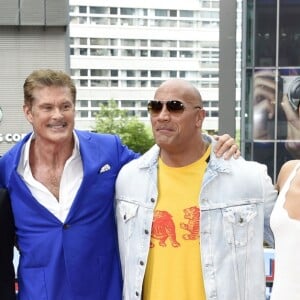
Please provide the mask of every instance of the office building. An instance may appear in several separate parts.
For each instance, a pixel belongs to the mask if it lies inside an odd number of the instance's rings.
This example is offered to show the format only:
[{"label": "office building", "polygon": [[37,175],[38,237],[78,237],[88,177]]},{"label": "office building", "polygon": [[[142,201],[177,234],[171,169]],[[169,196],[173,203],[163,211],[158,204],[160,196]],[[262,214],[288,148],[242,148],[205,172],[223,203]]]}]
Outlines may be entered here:
[{"label": "office building", "polygon": [[[201,92],[207,114],[204,127],[209,130],[218,130],[218,95],[219,73],[219,0],[212,0],[160,1],[156,0],[142,1],[133,0],[129,1],[115,0],[70,0],[70,40],[71,74],[78,88],[76,126],[83,129],[93,129],[95,115],[99,109],[99,105],[113,99],[117,102],[119,107],[128,110],[130,115],[139,117],[143,120],[148,120],[148,114],[146,108],[147,101],[153,97],[154,91],[162,81],[171,78],[185,78],[194,84]],[[238,73],[237,88],[237,99],[239,99],[240,73]],[[240,46],[238,52],[238,66],[240,63]]]}]

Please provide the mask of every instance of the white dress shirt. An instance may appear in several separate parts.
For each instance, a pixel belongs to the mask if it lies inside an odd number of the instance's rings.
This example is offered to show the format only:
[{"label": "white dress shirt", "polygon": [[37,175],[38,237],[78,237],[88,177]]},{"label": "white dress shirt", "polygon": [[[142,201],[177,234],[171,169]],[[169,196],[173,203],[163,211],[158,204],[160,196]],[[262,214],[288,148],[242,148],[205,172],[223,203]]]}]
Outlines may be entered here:
[{"label": "white dress shirt", "polygon": [[55,197],[45,186],[34,178],[32,174],[29,162],[29,151],[31,142],[34,138],[34,132],[24,146],[23,148],[18,167],[18,172],[36,200],[47,209],[62,222],[64,222],[70,210],[78,190],[81,184],[83,176],[83,169],[82,162],[79,150],[79,141],[75,132],[73,133],[75,142],[73,152],[70,158],[66,162],[63,171],[60,184],[59,195],[59,202]]}]

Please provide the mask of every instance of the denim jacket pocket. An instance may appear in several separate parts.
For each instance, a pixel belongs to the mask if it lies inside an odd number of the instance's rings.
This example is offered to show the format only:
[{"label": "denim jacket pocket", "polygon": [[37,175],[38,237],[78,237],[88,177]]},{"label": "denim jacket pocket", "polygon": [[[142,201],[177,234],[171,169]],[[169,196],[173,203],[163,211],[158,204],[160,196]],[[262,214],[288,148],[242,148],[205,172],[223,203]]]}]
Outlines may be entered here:
[{"label": "denim jacket pocket", "polygon": [[132,234],[135,227],[136,216],[138,211],[138,207],[139,207],[136,203],[128,202],[129,201],[118,200],[116,210],[117,208],[117,216],[119,220],[117,223],[122,222],[123,231],[125,240],[127,240]]},{"label": "denim jacket pocket", "polygon": [[241,247],[246,245],[252,239],[254,235],[254,226],[255,218],[258,214],[257,205],[253,204],[248,204],[246,205],[237,206],[231,207],[227,207],[222,209],[224,229],[226,239],[229,244],[233,244],[237,247]]}]

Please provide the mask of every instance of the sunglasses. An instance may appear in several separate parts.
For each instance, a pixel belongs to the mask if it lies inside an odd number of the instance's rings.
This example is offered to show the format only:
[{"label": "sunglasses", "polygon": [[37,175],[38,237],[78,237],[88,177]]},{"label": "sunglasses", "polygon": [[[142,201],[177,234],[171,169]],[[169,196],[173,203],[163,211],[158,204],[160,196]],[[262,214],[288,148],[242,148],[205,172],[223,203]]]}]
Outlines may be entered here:
[{"label": "sunglasses", "polygon": [[[167,110],[171,113],[182,113],[187,107],[182,102],[178,100],[161,101],[151,100],[153,101],[149,101],[147,107],[148,111],[152,114],[156,114],[161,112],[165,103]],[[193,109],[200,108],[200,109],[203,107],[199,106],[194,106]]]}]

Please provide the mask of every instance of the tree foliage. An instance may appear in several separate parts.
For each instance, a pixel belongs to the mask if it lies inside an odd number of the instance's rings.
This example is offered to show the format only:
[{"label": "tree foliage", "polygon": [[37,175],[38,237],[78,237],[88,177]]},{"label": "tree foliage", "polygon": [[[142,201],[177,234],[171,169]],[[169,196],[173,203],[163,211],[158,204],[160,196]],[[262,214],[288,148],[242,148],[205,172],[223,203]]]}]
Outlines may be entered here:
[{"label": "tree foliage", "polygon": [[136,152],[143,153],[147,151],[154,143],[154,139],[150,130],[145,124],[136,117],[129,117],[126,111],[118,108],[116,101],[110,100],[107,105],[100,105],[99,111],[96,115],[95,122],[95,126],[94,130],[98,132],[115,134],[119,135],[123,143]]}]

